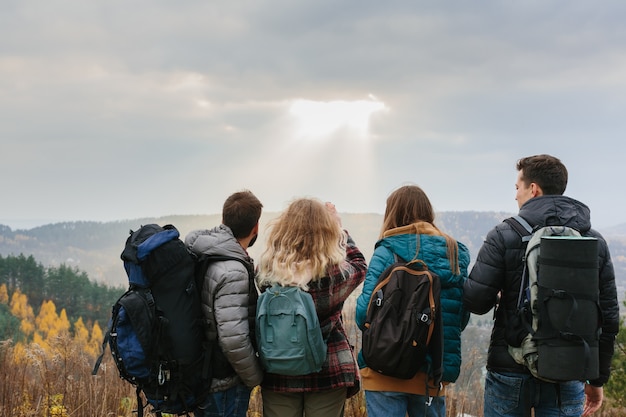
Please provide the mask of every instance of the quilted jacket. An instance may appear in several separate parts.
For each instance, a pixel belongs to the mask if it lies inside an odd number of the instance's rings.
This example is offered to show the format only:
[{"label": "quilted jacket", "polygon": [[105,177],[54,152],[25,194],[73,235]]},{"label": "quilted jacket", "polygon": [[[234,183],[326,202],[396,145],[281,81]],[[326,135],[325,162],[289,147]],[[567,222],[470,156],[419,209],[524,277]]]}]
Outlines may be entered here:
[{"label": "quilted jacket", "polygon": [[[261,384],[263,373],[256,355],[254,331],[254,317],[256,309],[257,295],[256,287],[245,266],[236,259],[211,263],[206,273],[202,289],[202,309],[205,322],[204,328],[209,340],[213,340],[216,331],[219,347],[236,373],[229,376],[213,378],[211,391],[222,391],[242,383],[250,387]],[[253,270],[253,261],[235,238],[229,227],[221,225],[211,230],[197,230],[188,234],[185,240],[187,246],[194,254],[223,255],[233,256],[244,260]]]},{"label": "quilted jacket", "polygon": [[[517,364],[509,354],[505,337],[505,329],[510,316],[515,313],[523,264],[522,259],[525,248],[520,236],[508,223],[502,222],[489,232],[480,250],[464,289],[464,303],[467,309],[476,314],[485,314],[498,303],[488,354],[487,369],[498,372],[508,372],[527,373],[526,368]],[[562,195],[547,195],[530,199],[520,208],[519,215],[534,227],[557,225],[569,226],[577,230],[584,236],[597,238],[599,242],[599,278],[600,304],[603,322],[600,343],[600,377],[590,383],[599,386],[608,381],[611,360],[614,350],[614,341],[619,328],[619,307],[616,291],[614,270],[607,243],[599,233],[591,228],[589,207],[576,200]]]},{"label": "quilted jacket", "polygon": [[[467,276],[467,271],[471,256],[466,246],[458,241],[458,258],[460,274],[453,274],[447,256],[446,240],[437,229],[425,222],[415,223],[421,232],[417,235],[413,224],[387,232],[387,236],[377,242],[368,269],[362,292],[357,300],[356,319],[357,324],[363,331],[368,304],[372,292],[381,273],[394,262],[394,253],[405,260],[411,260],[416,256],[427,264],[429,268],[440,277],[441,287],[441,304],[443,317],[444,337],[443,382],[455,382],[460,372],[461,360],[461,333],[469,319],[469,312],[463,308],[462,299],[463,284]],[[411,387],[404,380],[397,380],[401,386],[374,390],[382,390],[407,392],[422,394],[426,387]],[[368,384],[367,369],[360,351],[359,356],[359,364],[362,370],[364,389],[373,389]],[[419,383],[424,386],[425,379],[418,377]],[[395,382],[387,378],[384,384]],[[371,375],[380,380],[378,375]],[[384,388],[377,384],[377,388]]]}]

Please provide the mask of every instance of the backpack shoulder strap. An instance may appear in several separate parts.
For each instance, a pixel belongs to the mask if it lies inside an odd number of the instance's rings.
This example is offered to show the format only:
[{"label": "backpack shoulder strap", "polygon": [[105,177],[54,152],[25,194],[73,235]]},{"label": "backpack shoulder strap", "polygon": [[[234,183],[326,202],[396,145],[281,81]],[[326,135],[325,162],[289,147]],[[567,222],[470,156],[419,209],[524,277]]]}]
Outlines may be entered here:
[{"label": "backpack shoulder strap", "polygon": [[254,281],[255,273],[253,267],[243,259],[234,256],[224,255],[212,255],[202,254],[200,255],[192,254],[197,264],[195,274],[195,284],[200,292],[202,288],[204,279],[207,272],[209,265],[214,262],[227,261],[235,260],[239,262],[244,266],[248,273],[249,279],[251,281],[251,285],[254,285]]},{"label": "backpack shoulder strap", "polygon": [[197,262],[201,264],[202,275],[206,274],[206,272],[210,263],[224,261],[228,261],[232,260],[240,262],[246,269],[250,277],[254,277],[254,271],[251,265],[243,259],[235,256],[223,255],[212,255],[202,254],[200,255],[194,255]]},{"label": "backpack shoulder strap", "polygon": [[[519,233],[522,238],[522,242],[527,244],[523,259],[523,267],[518,296],[517,306],[523,327],[527,330],[530,335],[535,335],[535,320],[522,313],[527,308],[533,311],[532,300],[536,293],[536,286],[532,283],[536,283],[537,277],[536,267],[538,259],[538,250],[542,232],[541,228],[533,229],[527,221],[518,215],[505,220]],[[530,307],[524,307],[525,300],[531,303]]]},{"label": "backpack shoulder strap", "polygon": [[504,222],[508,223],[521,237],[523,242],[529,242],[533,233],[533,229],[530,225],[525,219],[518,215],[511,217],[505,219]]}]

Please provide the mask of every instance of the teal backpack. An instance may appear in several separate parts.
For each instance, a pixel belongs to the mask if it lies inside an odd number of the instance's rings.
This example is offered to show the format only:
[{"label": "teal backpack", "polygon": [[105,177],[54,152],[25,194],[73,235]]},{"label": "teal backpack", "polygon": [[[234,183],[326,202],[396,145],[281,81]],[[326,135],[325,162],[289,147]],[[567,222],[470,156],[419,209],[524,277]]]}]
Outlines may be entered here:
[{"label": "teal backpack", "polygon": [[261,293],[258,300],[256,316],[256,335],[260,360],[265,372],[283,375],[304,375],[319,372],[326,359],[327,349],[327,343],[323,336],[313,300],[309,293],[297,287],[286,287],[275,285]]}]

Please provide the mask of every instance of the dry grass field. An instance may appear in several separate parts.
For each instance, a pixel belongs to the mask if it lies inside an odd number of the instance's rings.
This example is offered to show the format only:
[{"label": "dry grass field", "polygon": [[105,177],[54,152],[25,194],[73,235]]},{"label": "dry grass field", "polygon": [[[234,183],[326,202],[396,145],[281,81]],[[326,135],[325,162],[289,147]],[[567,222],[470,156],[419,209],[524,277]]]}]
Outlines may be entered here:
[{"label": "dry grass field", "polygon": [[[132,417],[136,408],[135,390],[131,385],[121,380],[108,352],[97,376],[91,376],[94,360],[93,354],[87,354],[70,334],[65,331],[43,346],[33,343],[24,345],[7,342],[0,343],[0,416],[25,417],[72,417]],[[482,416],[482,376],[484,347],[478,344],[464,349],[464,363],[460,378],[448,391],[447,404],[448,416]],[[358,348],[360,344],[360,334],[353,319],[355,297],[351,297],[345,305],[344,314],[345,325],[352,343]],[[346,401],[345,416],[350,417],[362,417],[367,416],[363,392]],[[248,417],[258,417],[262,415],[262,397],[256,388],[250,402]],[[612,417],[626,415],[623,410],[609,409],[608,404],[596,417]]]}]

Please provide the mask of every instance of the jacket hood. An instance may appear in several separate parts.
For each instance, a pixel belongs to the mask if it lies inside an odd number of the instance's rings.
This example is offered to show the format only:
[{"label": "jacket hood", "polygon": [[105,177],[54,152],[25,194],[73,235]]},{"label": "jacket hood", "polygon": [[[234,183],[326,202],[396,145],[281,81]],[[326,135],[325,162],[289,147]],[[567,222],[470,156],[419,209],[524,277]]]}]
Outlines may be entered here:
[{"label": "jacket hood", "polygon": [[196,230],[189,233],[185,239],[185,244],[191,251],[197,255],[205,254],[210,255],[222,255],[233,256],[244,259],[250,258],[247,253],[235,238],[229,226],[221,225],[211,229]]},{"label": "jacket hood", "polygon": [[560,195],[546,195],[533,198],[529,200],[520,208],[519,215],[525,219],[531,226],[540,227],[554,225],[561,225],[570,227],[575,229],[582,233],[589,231],[591,227],[590,214],[590,208],[581,202],[569,197]]},{"label": "jacket hood", "polygon": [[[441,233],[424,230],[419,230],[425,233],[415,234],[415,229],[411,230],[404,230],[404,228],[399,228],[377,242],[376,247],[383,246],[406,261],[409,261],[415,258],[422,259],[428,266],[432,270],[440,277],[444,285],[452,285],[464,279],[464,274],[456,275],[452,273],[450,264],[447,255],[447,243],[444,236],[430,233]],[[462,243],[457,241],[458,247],[458,261],[462,272],[467,269],[470,259],[468,250]],[[418,235],[420,240],[418,247]]]}]

